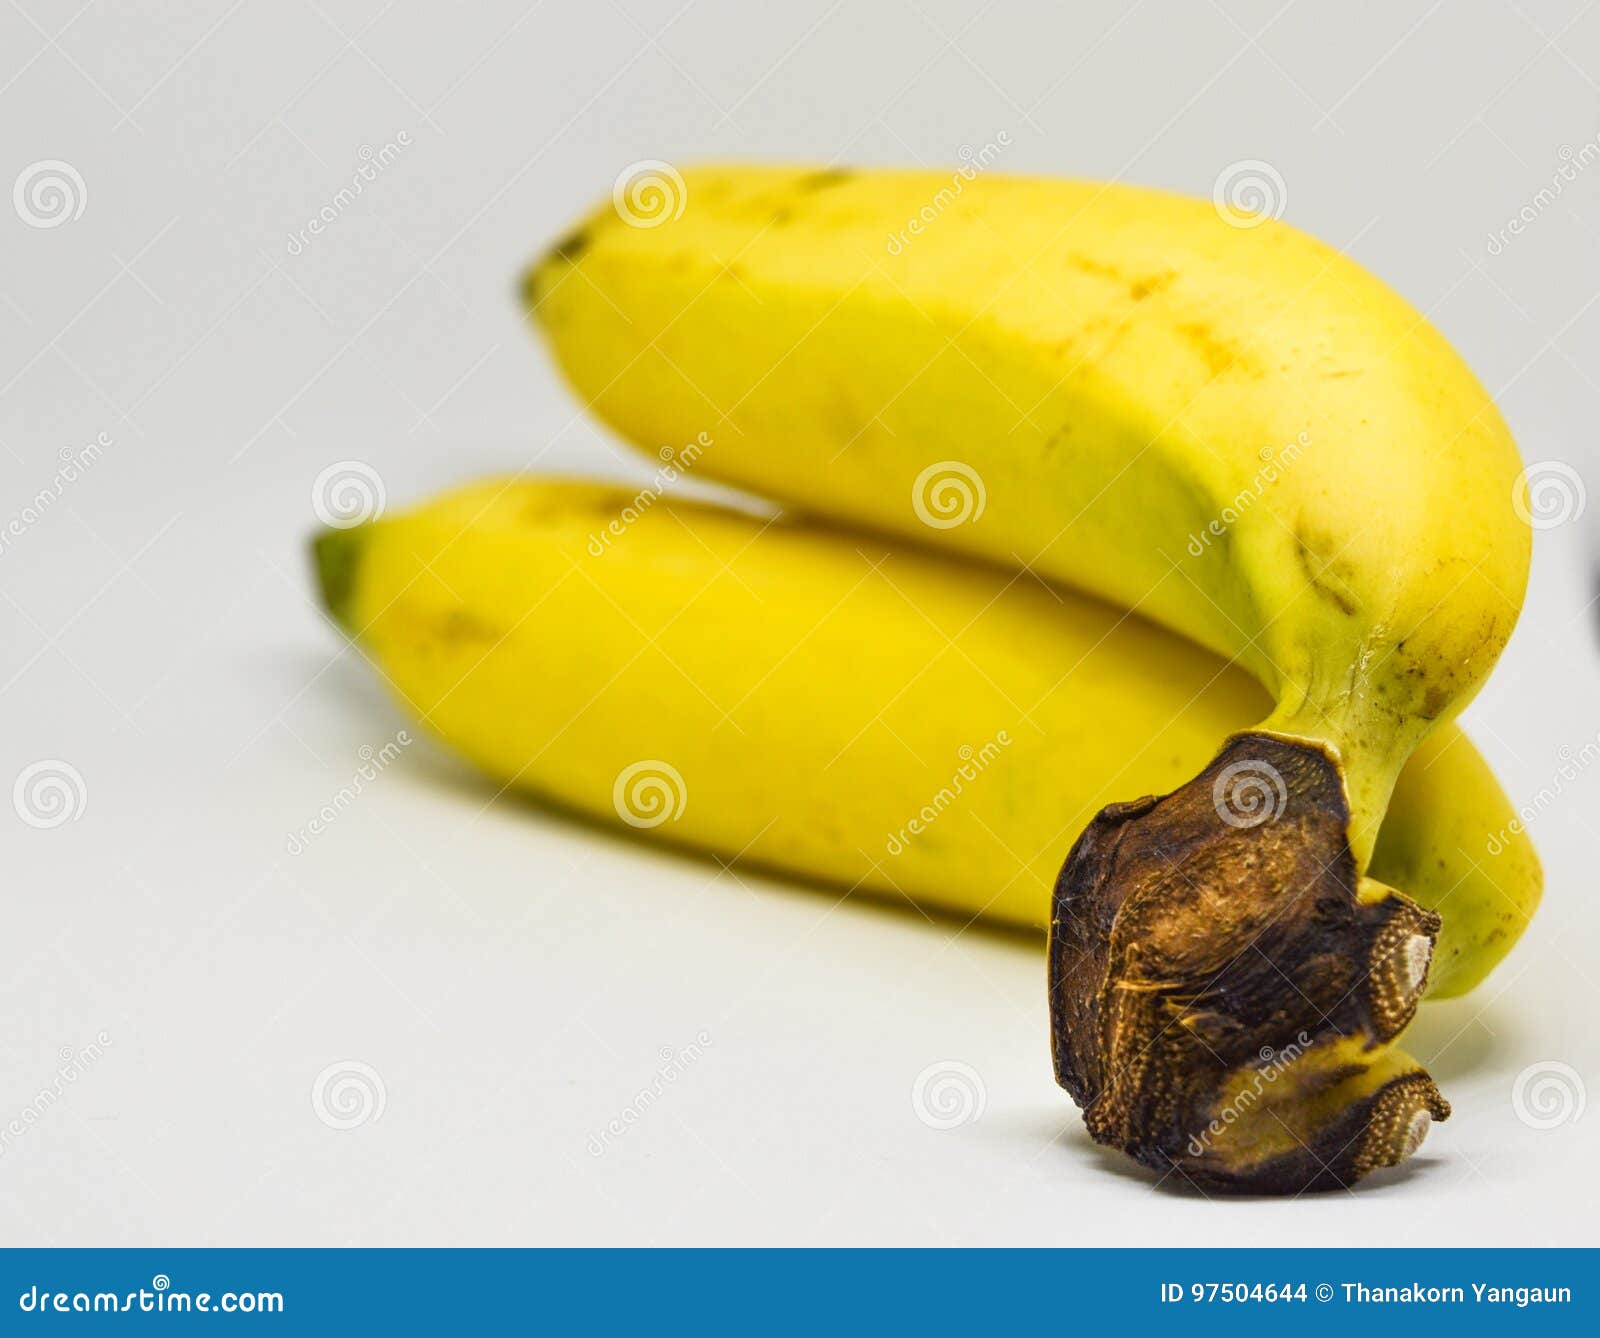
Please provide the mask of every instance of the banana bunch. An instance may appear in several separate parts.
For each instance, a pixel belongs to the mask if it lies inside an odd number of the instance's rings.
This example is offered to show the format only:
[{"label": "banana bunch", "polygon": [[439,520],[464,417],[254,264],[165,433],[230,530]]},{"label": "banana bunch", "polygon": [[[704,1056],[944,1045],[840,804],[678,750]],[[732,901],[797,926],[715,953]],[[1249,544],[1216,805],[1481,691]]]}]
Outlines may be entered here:
[{"label": "banana bunch", "polygon": [[[1449,1108],[1428,1074],[1396,1044],[1422,998],[1470,990],[1517,939],[1540,895],[1539,865],[1496,781],[1450,720],[1481,684],[1514,626],[1526,581],[1530,535],[1511,502],[1521,463],[1482,386],[1420,315],[1349,260],[1278,223],[1234,227],[1207,203],[1122,186],[982,177],[961,186],[928,174],[733,167],[686,172],[675,216],[650,222],[608,205],[569,234],[525,275],[526,302],[576,391],[629,442],[684,471],[777,500],[800,519],[780,521],[574,481],[494,480],[316,542],[324,602],[420,721],[502,783],[681,843],[889,897],[1047,931],[1055,1071],[1096,1139],[1210,1189],[1286,1193],[1343,1184],[1406,1157]],[[938,200],[935,221],[906,243],[897,230]]]}]

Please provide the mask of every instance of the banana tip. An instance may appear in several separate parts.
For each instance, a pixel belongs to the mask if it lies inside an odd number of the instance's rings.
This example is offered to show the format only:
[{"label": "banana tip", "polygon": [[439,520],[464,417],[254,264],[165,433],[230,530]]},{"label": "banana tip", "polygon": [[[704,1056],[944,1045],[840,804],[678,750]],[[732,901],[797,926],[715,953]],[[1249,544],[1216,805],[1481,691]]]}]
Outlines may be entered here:
[{"label": "banana tip", "polygon": [[542,256],[522,269],[515,282],[513,299],[525,314],[536,315],[540,301],[541,273],[546,258]]},{"label": "banana tip", "polygon": [[352,616],[356,578],[364,542],[362,528],[350,529],[327,528],[313,536],[310,546],[312,564],[322,603],[329,616],[351,636],[355,633]]}]

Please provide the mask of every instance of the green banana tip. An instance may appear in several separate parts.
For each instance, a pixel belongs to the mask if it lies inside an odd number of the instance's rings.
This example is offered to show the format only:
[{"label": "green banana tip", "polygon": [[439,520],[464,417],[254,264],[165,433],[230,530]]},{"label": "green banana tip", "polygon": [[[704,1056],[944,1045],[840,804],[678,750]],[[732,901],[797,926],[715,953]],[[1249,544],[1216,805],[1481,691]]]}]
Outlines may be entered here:
[{"label": "green banana tip", "polygon": [[310,545],[312,563],[322,603],[329,616],[349,635],[354,636],[353,606],[357,572],[364,547],[366,525],[353,528],[327,528],[314,535]]},{"label": "green banana tip", "polygon": [[574,228],[553,243],[524,269],[517,279],[515,295],[524,311],[537,320],[542,302],[548,291],[549,281],[557,266],[574,266],[592,243],[592,222]]},{"label": "green banana tip", "polygon": [[532,315],[536,310],[540,297],[540,272],[546,258],[542,256],[524,267],[517,277],[514,287],[513,298],[525,315]]}]

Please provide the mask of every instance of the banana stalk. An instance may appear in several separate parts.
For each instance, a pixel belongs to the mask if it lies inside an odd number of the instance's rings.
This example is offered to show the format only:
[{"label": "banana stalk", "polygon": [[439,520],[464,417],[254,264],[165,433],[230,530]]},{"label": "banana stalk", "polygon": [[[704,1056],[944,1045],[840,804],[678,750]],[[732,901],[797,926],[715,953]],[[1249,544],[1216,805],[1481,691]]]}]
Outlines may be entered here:
[{"label": "banana stalk", "polygon": [[[633,443],[649,451],[706,440],[696,471],[784,503],[1012,565],[1132,608],[1249,669],[1270,695],[1266,711],[1163,798],[1111,805],[1090,819],[1054,893],[1051,997],[1057,1078],[1084,1108],[1093,1135],[1155,1166],[1170,1165],[1216,1101],[1219,1075],[1291,1043],[1309,998],[1320,1035],[1385,1046],[1414,1010],[1438,918],[1368,872],[1384,812],[1407,758],[1474,695],[1504,646],[1521,608],[1531,537],[1512,505],[1521,462],[1493,401],[1436,329],[1371,274],[1288,226],[1165,193],[1098,183],[787,168],[711,167],[686,172],[671,210],[648,218],[619,202],[586,220],[527,273],[525,299],[582,400]],[[1425,1079],[1374,1105],[1370,1123],[1408,1128],[1439,1105]],[[1306,1183],[1292,1166],[1253,1187],[1297,1191]]]},{"label": "banana stalk", "polygon": [[[1053,879],[1079,828],[1116,793],[1169,791],[1205,761],[1215,743],[1258,716],[1265,696],[1252,678],[1184,639],[1087,596],[827,527],[766,522],[745,514],[585,483],[502,479],[463,489],[407,513],[320,536],[315,555],[324,601],[413,716],[499,783],[670,842],[937,911],[1040,931],[1050,923]],[[1442,728],[1405,769],[1374,855],[1375,873],[1405,881],[1421,906],[1444,917],[1427,987],[1437,997],[1471,989],[1515,942],[1540,896],[1539,864],[1487,766],[1453,725]],[[1296,1013],[1268,1095],[1246,1120],[1230,1113],[1242,1090],[1260,1089],[1259,1064],[1230,1069],[1176,1161],[1190,1177],[1226,1186],[1306,1167],[1304,1150],[1281,1145],[1289,1127],[1328,1164],[1399,1155],[1414,1136],[1411,1111],[1382,1137],[1361,1138],[1376,1103],[1414,1096],[1421,1069],[1398,1049],[1361,1050],[1330,1036],[1307,1002]],[[1499,856],[1483,853],[1492,835],[1505,831]]]}]

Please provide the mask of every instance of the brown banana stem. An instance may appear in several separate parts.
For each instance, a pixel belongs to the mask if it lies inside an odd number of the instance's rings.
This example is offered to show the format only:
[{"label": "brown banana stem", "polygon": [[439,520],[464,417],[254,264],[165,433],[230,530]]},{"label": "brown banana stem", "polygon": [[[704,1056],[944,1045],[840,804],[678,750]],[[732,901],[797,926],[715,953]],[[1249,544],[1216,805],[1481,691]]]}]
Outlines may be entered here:
[{"label": "brown banana stem", "polygon": [[1423,992],[1440,918],[1358,871],[1349,840],[1350,813],[1336,760],[1313,743],[1256,732],[1235,735],[1197,778],[1170,794],[1107,807],[1091,822],[1064,863],[1054,894],[1049,960],[1053,1048],[1057,1080],[1081,1104],[1090,1134],[1164,1173],[1175,1172],[1204,1189],[1288,1194],[1340,1186],[1410,1155],[1431,1121],[1450,1113],[1429,1075],[1390,1044],[1409,1022]]}]

